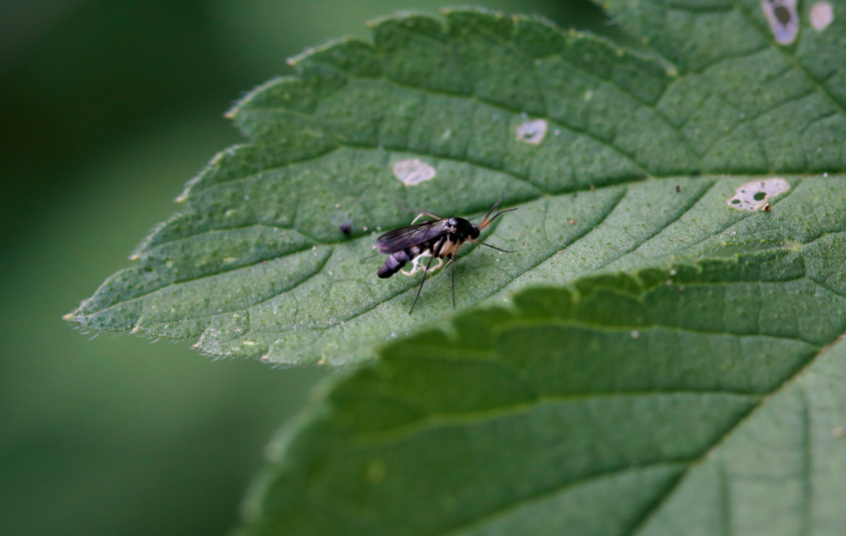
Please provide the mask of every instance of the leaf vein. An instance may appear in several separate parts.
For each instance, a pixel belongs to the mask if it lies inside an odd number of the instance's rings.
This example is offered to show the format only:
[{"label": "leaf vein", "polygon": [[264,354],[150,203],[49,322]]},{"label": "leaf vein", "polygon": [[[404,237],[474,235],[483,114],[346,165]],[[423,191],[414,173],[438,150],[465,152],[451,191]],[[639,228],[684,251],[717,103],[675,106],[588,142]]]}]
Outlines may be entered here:
[{"label": "leaf vein", "polygon": [[792,376],[786,379],[782,384],[772,391],[768,397],[760,398],[757,404],[753,406],[750,410],[728,429],[724,435],[714,442],[712,448],[703,453],[698,459],[692,461],[686,470],[684,475],[678,480],[676,484],[666,491],[664,495],[658,503],[646,513],[641,522],[624,535],[627,536],[632,536],[639,532],[645,525],[648,521],[669,499],[685,479],[685,478],[692,468],[699,466],[706,460],[712,450],[717,448],[727,440],[737,429],[751,418],[762,405],[764,401],[770,399],[774,394],[779,392],[801,375],[815,362],[820,355],[826,351],[827,347],[820,350],[815,356],[810,359]]}]

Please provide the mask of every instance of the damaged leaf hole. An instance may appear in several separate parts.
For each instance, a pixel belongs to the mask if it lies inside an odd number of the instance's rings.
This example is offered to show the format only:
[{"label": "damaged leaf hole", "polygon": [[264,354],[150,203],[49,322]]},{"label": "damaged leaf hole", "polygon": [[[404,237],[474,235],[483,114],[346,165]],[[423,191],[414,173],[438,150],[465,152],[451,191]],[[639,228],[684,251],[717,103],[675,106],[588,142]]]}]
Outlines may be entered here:
[{"label": "damaged leaf hole", "polygon": [[727,200],[728,206],[740,210],[750,211],[761,210],[769,210],[770,204],[766,201],[790,189],[789,183],[785,180],[781,178],[771,178],[771,179],[749,182],[738,187],[733,196]]},{"label": "damaged leaf hole", "polygon": [[797,4],[797,0],[761,0],[761,7],[776,41],[780,45],[789,45],[796,39],[799,29],[799,19],[796,8]]},{"label": "damaged leaf hole", "polygon": [[518,141],[534,145],[539,145],[544,139],[548,129],[547,121],[543,119],[535,119],[537,120],[525,121],[516,127],[516,137]]},{"label": "damaged leaf hole", "polygon": [[395,176],[407,186],[414,185],[430,180],[435,177],[436,173],[434,168],[430,165],[416,158],[412,159],[407,159],[396,162],[393,167],[393,172]]}]

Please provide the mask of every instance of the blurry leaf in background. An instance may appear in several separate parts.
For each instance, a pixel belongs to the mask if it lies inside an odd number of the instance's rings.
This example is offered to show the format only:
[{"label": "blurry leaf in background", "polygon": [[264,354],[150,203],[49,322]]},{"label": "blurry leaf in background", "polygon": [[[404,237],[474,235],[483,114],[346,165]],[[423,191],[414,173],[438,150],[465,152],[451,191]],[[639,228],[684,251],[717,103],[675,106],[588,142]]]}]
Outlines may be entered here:
[{"label": "blurry leaf in background", "polygon": [[65,18],[69,12],[80,4],[81,0],[30,0],[26,2],[7,2],[3,4],[4,15],[0,20],[0,77],[5,75],[10,65],[16,63],[19,57],[26,54],[26,50],[39,40],[45,32],[58,22]]},{"label": "blurry leaf in background", "polygon": [[79,186],[26,231],[26,239],[10,258],[5,251],[0,293],[3,357],[0,361],[0,475],[0,533],[20,535],[65,534],[71,535],[222,534],[233,524],[247,478],[258,468],[261,450],[273,430],[307,400],[307,389],[321,374],[315,370],[281,371],[249,361],[212,361],[187,348],[187,344],[156,343],[134,337],[90,337],[69,329],[58,318],[81,286],[93,285],[108,264],[118,265],[134,244],[134,235],[171,210],[170,199],[181,178],[200,167],[213,147],[233,141],[232,129],[215,113],[216,104],[203,104],[137,131],[132,138],[111,144],[106,153],[67,177]]},{"label": "blurry leaf in background", "polygon": [[[30,201],[36,193],[48,193],[51,175],[81,162],[84,155],[113,138],[118,129],[149,120],[150,115],[194,101],[200,96],[217,96],[222,105],[235,91],[219,61],[214,31],[204,19],[201,1],[176,2],[149,0],[119,3],[97,0],[79,3],[42,33],[43,37],[22,48],[17,58],[6,58],[0,86],[4,129],[0,135],[0,159],[3,163],[6,192],[0,203],[0,229],[20,220],[35,205]],[[12,239],[3,232],[0,239]]]}]

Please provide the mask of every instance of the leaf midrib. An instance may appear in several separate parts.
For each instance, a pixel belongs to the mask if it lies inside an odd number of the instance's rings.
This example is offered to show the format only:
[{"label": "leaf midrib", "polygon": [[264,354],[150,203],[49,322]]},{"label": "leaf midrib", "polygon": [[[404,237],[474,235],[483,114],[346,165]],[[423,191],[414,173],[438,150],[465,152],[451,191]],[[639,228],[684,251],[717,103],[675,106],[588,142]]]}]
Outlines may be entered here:
[{"label": "leaf midrib", "polygon": [[527,413],[542,405],[578,403],[592,400],[606,399],[660,397],[669,397],[691,395],[734,397],[749,400],[761,400],[772,393],[755,393],[725,389],[670,389],[665,391],[655,390],[644,390],[595,392],[563,395],[538,395],[518,402],[481,410],[463,412],[459,414],[441,413],[427,413],[423,419],[388,429],[357,434],[339,442],[339,446],[354,448],[372,447],[399,442],[434,429],[472,425],[491,420]]},{"label": "leaf midrib", "polygon": [[[613,205],[598,223],[592,228],[586,228],[583,233],[572,237],[571,241],[564,245],[565,248],[571,246],[599,227],[625,198],[627,193],[627,189],[621,191],[620,195],[615,201]],[[514,281],[529,271],[544,263],[558,253],[557,249],[549,255],[539,260],[526,271],[511,279],[506,283],[481,296],[477,302],[482,302],[501,291]],[[607,260],[593,270],[598,271],[628,254],[632,253],[666,228],[665,226],[648,237],[644,238],[630,248]],[[259,301],[244,308],[237,308],[208,315],[203,315],[182,319],[184,320],[200,318],[211,318],[216,315],[240,311],[247,311],[251,308],[261,304],[278,295],[296,289],[304,280],[295,285],[267,299]],[[343,323],[352,320],[370,312],[388,301],[408,292],[414,292],[414,284],[408,288],[399,291],[386,300],[375,304],[363,310],[344,319]],[[151,294],[173,286],[186,283],[187,281],[172,283],[131,299],[121,301],[89,314],[95,314],[102,311],[141,299]],[[328,325],[319,327],[311,327],[304,329],[283,330],[283,332],[298,331],[320,331],[319,336],[310,344],[310,348],[329,330],[335,325]],[[715,180],[709,188],[704,190],[701,195],[691,200],[691,205],[681,211],[673,221],[677,221],[693,208],[717,181]],[[738,221],[732,223],[722,229],[715,231],[715,234],[730,229],[756,213],[748,212]],[[205,275],[195,279],[201,279],[232,272],[241,269],[245,269],[260,263],[255,263],[214,274]],[[797,185],[774,200],[773,204],[783,201],[796,190]],[[309,279],[320,274],[322,269],[331,257],[331,251],[321,267],[306,279]],[[623,185],[616,184],[596,189],[619,188]],[[250,330],[249,325],[238,338],[242,338]],[[691,242],[691,246],[702,242]],[[532,199],[524,203],[532,202],[537,199]],[[142,328],[136,328],[142,331],[149,331]],[[554,196],[539,196],[543,197],[556,197]],[[667,179],[654,179],[658,180],[669,180]],[[569,193],[560,195],[571,195]],[[320,244],[330,246],[330,244]]]},{"label": "leaf midrib", "polygon": [[[299,229],[293,226],[276,225],[264,222],[251,222],[232,227],[225,227],[209,229],[195,234],[184,236],[167,241],[158,243],[144,253],[151,252],[162,247],[215,232],[222,232],[259,226],[289,230],[296,232],[315,243],[301,250],[292,251],[283,256],[287,256],[306,251],[313,245],[326,246],[337,246],[349,244],[351,240],[346,240],[331,242],[322,241],[305,233]],[[639,183],[644,181],[636,179],[593,188],[581,188],[553,194],[543,194],[515,204],[517,206],[528,204],[542,198],[551,198],[593,191],[602,191]],[[710,174],[700,178],[704,181],[709,179],[713,183],[695,199],[691,199],[692,203],[685,210],[681,211],[678,217],[670,222],[663,228],[646,238],[629,250],[622,252],[622,255],[634,252],[646,242],[658,235],[667,227],[680,219],[720,181]],[[114,304],[110,307],[143,297],[173,285],[185,283],[203,278],[216,276],[257,265],[262,261],[257,262],[185,280],[178,280],[147,293]],[[773,206],[782,201],[792,193],[802,183],[800,178],[791,190],[781,195],[770,204]],[[602,218],[593,229],[588,229],[582,234],[573,237],[572,241],[564,245],[565,248],[570,246],[600,225],[606,218]],[[751,210],[748,214],[744,214],[742,219],[715,232],[717,233],[726,231],[754,214]],[[741,176],[754,180],[767,176],[769,174],[745,174]],[[676,175],[672,175],[665,177],[649,177],[650,180],[667,180],[684,177]],[[625,198],[625,190],[612,208],[609,211],[606,216],[610,215],[619,203]],[[621,258],[617,257],[600,266],[599,269]],[[553,254],[541,260],[541,262],[531,267],[530,270],[553,256]],[[370,235],[362,234],[352,239],[353,240],[363,238]],[[785,175],[785,177],[801,177],[795,174]],[[416,154],[408,151],[396,151],[401,153]],[[690,245],[696,245],[702,242],[690,242]],[[498,289],[484,298],[486,298],[502,289]],[[237,180],[245,180],[250,177],[245,177]],[[474,214],[479,211],[472,211],[468,214]],[[463,163],[469,162],[454,159]],[[487,168],[498,172],[495,168]],[[279,256],[272,259],[283,258]],[[386,153],[391,151],[385,149]],[[513,178],[520,180],[517,176]]]},{"label": "leaf midrib", "polygon": [[[517,510],[526,505],[556,496],[569,489],[598,480],[616,475],[622,475],[632,471],[654,468],[665,466],[670,467],[677,466],[686,472],[697,459],[679,459],[660,462],[640,464],[636,467],[629,467],[617,468],[606,471],[600,471],[530,495],[516,502],[488,512],[471,521],[451,528],[446,532],[435,533],[439,536],[455,536],[484,523],[502,516],[510,511]],[[684,473],[674,479],[679,482],[683,477]]]}]

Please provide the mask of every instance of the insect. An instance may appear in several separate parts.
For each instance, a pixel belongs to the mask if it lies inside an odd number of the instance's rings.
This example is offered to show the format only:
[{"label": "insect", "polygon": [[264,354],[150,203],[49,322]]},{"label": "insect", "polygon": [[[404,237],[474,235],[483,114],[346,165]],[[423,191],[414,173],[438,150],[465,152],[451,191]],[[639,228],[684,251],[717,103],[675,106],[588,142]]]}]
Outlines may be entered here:
[{"label": "insect", "polygon": [[[477,240],[482,229],[488,226],[502,214],[518,209],[512,208],[499,211],[491,217],[492,212],[501,204],[504,193],[488,212],[480,224],[476,225],[463,218],[455,217],[444,219],[428,212],[421,212],[410,226],[397,229],[383,234],[377,238],[376,245],[380,253],[390,255],[376,274],[381,278],[388,278],[400,271],[409,262],[413,262],[411,271],[402,270],[403,275],[412,276],[419,270],[423,270],[423,276],[409,314],[411,314],[419,298],[428,273],[443,267],[445,258],[452,266],[452,301],[455,309],[455,258],[460,248],[467,241],[485,246],[504,253],[514,253],[514,251],[504,250]],[[414,224],[422,216],[432,217],[432,221]],[[425,269],[419,263],[426,257],[430,257]],[[432,269],[432,262],[438,257],[438,264]]]}]

